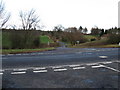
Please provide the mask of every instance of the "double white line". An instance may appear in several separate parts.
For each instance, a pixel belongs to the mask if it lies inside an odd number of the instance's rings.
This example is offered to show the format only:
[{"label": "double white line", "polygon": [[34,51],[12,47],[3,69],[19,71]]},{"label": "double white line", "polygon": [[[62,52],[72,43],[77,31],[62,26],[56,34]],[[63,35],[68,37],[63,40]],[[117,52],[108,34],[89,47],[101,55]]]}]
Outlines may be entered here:
[{"label": "double white line", "polygon": [[17,74],[25,74],[27,69],[13,69],[14,72],[12,72],[10,73],[14,75]]},{"label": "double white line", "polygon": [[43,73],[47,72],[46,68],[44,67],[40,67],[32,69],[35,70],[32,72],[37,73]]}]

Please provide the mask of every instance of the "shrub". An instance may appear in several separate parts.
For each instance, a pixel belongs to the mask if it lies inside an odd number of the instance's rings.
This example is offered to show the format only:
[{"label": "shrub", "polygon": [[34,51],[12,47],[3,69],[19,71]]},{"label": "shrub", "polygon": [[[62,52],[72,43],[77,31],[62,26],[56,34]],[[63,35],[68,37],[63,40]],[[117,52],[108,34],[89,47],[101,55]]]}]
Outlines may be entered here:
[{"label": "shrub", "polygon": [[120,34],[110,34],[108,38],[108,43],[111,44],[118,44],[120,41]]},{"label": "shrub", "polygon": [[95,41],[97,39],[93,38],[89,41]]}]

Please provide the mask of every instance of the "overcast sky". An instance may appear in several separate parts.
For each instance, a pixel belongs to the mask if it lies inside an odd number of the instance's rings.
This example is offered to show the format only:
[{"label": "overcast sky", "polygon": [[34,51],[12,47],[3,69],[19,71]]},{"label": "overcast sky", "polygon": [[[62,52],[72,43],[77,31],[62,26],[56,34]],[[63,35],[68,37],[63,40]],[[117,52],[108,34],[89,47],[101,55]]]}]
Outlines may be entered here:
[{"label": "overcast sky", "polygon": [[18,25],[22,24],[20,22],[19,13],[22,9],[22,11],[31,10],[32,8],[36,10],[37,15],[39,15],[41,20],[41,23],[46,26],[45,27],[44,29],[49,30],[53,29],[53,27],[59,24],[60,24],[67,28],[68,27],[76,27],[78,28],[79,26],[86,27],[89,29],[95,26],[98,26],[99,28],[103,28],[107,29],[113,27],[118,26],[118,1],[120,0],[3,0],[3,3],[4,1],[6,7],[6,11],[11,13],[11,20],[10,18],[9,24],[14,25]]}]

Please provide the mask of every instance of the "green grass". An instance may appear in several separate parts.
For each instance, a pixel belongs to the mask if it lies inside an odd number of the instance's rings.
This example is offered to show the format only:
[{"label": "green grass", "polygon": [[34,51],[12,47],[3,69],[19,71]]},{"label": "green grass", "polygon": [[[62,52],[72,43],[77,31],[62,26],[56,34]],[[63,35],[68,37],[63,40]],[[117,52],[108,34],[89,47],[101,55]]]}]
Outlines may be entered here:
[{"label": "green grass", "polygon": [[50,36],[45,35],[44,36],[40,36],[40,42],[44,44],[49,43],[47,42],[52,43],[53,43],[55,42],[48,37]]},{"label": "green grass", "polygon": [[89,42],[91,39],[97,39],[97,36],[93,35],[84,35],[85,39],[86,37]]},{"label": "green grass", "polygon": [[56,49],[53,47],[49,48],[45,48],[35,49],[4,49],[2,50],[2,54],[11,54],[22,53],[26,53],[35,52],[44,51]]},{"label": "green grass", "polygon": [[70,47],[77,48],[119,48],[120,46],[117,44],[109,44],[107,43],[107,39],[103,39],[105,40],[100,40],[89,42],[83,43],[78,45],[72,46]]}]

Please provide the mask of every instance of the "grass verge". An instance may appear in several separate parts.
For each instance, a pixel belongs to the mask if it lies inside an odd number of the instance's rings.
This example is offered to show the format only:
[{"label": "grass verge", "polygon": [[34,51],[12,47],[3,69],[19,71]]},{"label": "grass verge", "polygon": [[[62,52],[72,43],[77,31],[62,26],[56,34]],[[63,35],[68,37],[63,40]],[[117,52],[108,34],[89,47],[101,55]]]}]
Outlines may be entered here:
[{"label": "grass verge", "polygon": [[91,46],[85,46],[81,45],[77,46],[72,46],[72,48],[120,48],[120,46],[117,44],[110,44],[108,45],[103,45],[93,46],[95,45]]},{"label": "grass verge", "polygon": [[50,48],[46,48],[34,49],[2,49],[2,54],[14,54],[21,53],[25,53],[38,52],[44,51],[53,50],[56,48],[52,47]]},{"label": "grass verge", "polygon": [[108,44],[106,41],[108,40],[96,40],[98,41],[87,42],[85,43],[72,46],[70,47],[77,48],[120,48],[120,46],[117,44]]}]

